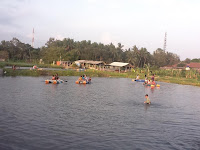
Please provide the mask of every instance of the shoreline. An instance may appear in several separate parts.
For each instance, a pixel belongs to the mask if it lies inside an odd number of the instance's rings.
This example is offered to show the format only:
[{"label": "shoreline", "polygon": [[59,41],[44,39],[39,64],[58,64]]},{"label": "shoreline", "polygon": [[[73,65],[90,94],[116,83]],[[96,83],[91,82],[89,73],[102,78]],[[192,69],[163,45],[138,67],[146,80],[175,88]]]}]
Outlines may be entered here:
[{"label": "shoreline", "polygon": [[[108,77],[125,78],[129,78],[133,79],[135,78],[137,74],[139,74],[141,79],[145,78],[144,77],[144,73],[129,72],[125,73],[111,72],[105,71],[93,70],[79,71],[80,72],[73,70],[22,70],[18,69],[16,70],[8,69],[4,68],[3,71],[4,73],[6,70],[6,74],[3,75],[6,76],[31,76],[35,77],[42,76],[51,76],[54,74],[58,73],[60,77],[61,76],[80,76],[84,74],[91,77]],[[196,79],[186,78],[181,77],[163,76],[156,75],[155,79],[158,81],[162,82],[179,84],[184,85],[189,85],[196,86],[200,87],[200,80]]]}]

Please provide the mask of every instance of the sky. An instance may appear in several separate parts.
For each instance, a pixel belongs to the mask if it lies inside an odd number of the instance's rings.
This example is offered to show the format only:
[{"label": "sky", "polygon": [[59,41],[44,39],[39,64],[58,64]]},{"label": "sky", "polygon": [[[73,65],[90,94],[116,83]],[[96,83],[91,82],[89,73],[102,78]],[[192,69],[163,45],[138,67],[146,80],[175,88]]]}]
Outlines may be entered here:
[{"label": "sky", "polygon": [[34,37],[35,41],[34,46],[35,48],[44,46],[50,37],[53,37],[59,40],[66,38],[70,38],[76,41],[86,40],[90,40],[93,42],[100,42],[106,44],[113,43],[116,45],[121,42],[125,49],[131,48],[135,45],[140,48],[145,47],[151,54],[158,48],[163,48],[165,32],[167,32],[167,45],[166,50],[170,52],[175,53],[183,60],[186,58],[200,58],[200,1],[198,0],[0,0],[0,41],[4,40],[8,41],[14,37],[18,38],[22,42],[31,44],[32,38],[32,32],[34,27]]}]

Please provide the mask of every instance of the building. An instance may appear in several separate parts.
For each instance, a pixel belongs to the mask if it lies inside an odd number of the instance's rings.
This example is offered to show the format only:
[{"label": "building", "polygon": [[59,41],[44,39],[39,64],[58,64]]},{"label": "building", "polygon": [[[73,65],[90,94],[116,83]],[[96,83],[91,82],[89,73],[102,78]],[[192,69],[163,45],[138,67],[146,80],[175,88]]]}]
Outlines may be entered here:
[{"label": "building", "polygon": [[199,70],[200,73],[200,63],[192,62],[186,65],[187,64],[177,64],[170,66],[159,67],[161,68],[159,69],[172,70],[170,69],[177,70],[185,70],[189,71],[191,69]]},{"label": "building", "polygon": [[118,62],[114,62],[110,64],[105,64],[105,62],[101,61],[85,60],[79,60],[75,61],[75,63],[78,67],[83,68],[93,69],[107,71],[111,71],[126,72],[132,70],[130,69],[134,67],[132,66],[128,63]]},{"label": "building", "polygon": [[200,63],[192,62],[189,64],[187,64],[188,67],[192,69],[199,70],[200,70]]},{"label": "building", "polygon": [[130,71],[132,67],[131,66],[129,63],[117,62],[111,62],[113,63],[109,64],[111,70],[115,71],[119,71],[119,74],[121,71],[125,72]]},{"label": "building", "polygon": [[56,64],[57,66],[61,66],[62,65],[64,67],[68,67],[73,64],[72,63],[71,61],[57,61]]},{"label": "building", "polygon": [[95,69],[99,70],[103,70],[104,68],[105,63],[103,61],[99,61],[87,60],[78,60],[74,62],[76,63],[75,64],[80,67],[83,68]]}]

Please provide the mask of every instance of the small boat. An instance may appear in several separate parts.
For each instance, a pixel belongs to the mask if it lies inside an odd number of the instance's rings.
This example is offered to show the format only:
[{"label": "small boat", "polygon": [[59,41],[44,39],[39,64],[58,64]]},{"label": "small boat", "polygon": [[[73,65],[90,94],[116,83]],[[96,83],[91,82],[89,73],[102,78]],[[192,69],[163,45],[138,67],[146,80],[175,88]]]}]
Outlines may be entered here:
[{"label": "small boat", "polygon": [[145,80],[137,79],[132,79],[132,81],[141,82],[145,82]]},{"label": "small boat", "polygon": [[87,81],[85,80],[78,81],[80,80],[78,80],[74,83],[79,84],[90,84],[91,82],[91,80]]},{"label": "small boat", "polygon": [[65,82],[62,80],[45,80],[45,83],[48,84],[52,83],[55,84],[59,84]]}]

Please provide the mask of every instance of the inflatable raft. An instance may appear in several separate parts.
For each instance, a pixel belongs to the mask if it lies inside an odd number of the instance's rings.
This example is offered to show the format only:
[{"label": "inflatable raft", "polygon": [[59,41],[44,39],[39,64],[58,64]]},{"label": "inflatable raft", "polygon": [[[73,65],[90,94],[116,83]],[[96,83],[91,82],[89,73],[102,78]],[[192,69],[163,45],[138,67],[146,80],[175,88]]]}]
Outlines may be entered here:
[{"label": "inflatable raft", "polygon": [[91,83],[91,79],[90,81],[80,81],[78,80],[74,83],[79,84],[90,84]]},{"label": "inflatable raft", "polygon": [[45,83],[48,84],[52,83],[55,84],[59,84],[65,82],[62,80],[45,80]]},{"label": "inflatable raft", "polygon": [[132,80],[132,81],[141,82],[145,82],[145,80],[137,79],[139,80],[133,79]]},{"label": "inflatable raft", "polygon": [[160,87],[160,85],[158,84],[155,85],[151,84],[143,84],[146,86],[156,87]]}]

